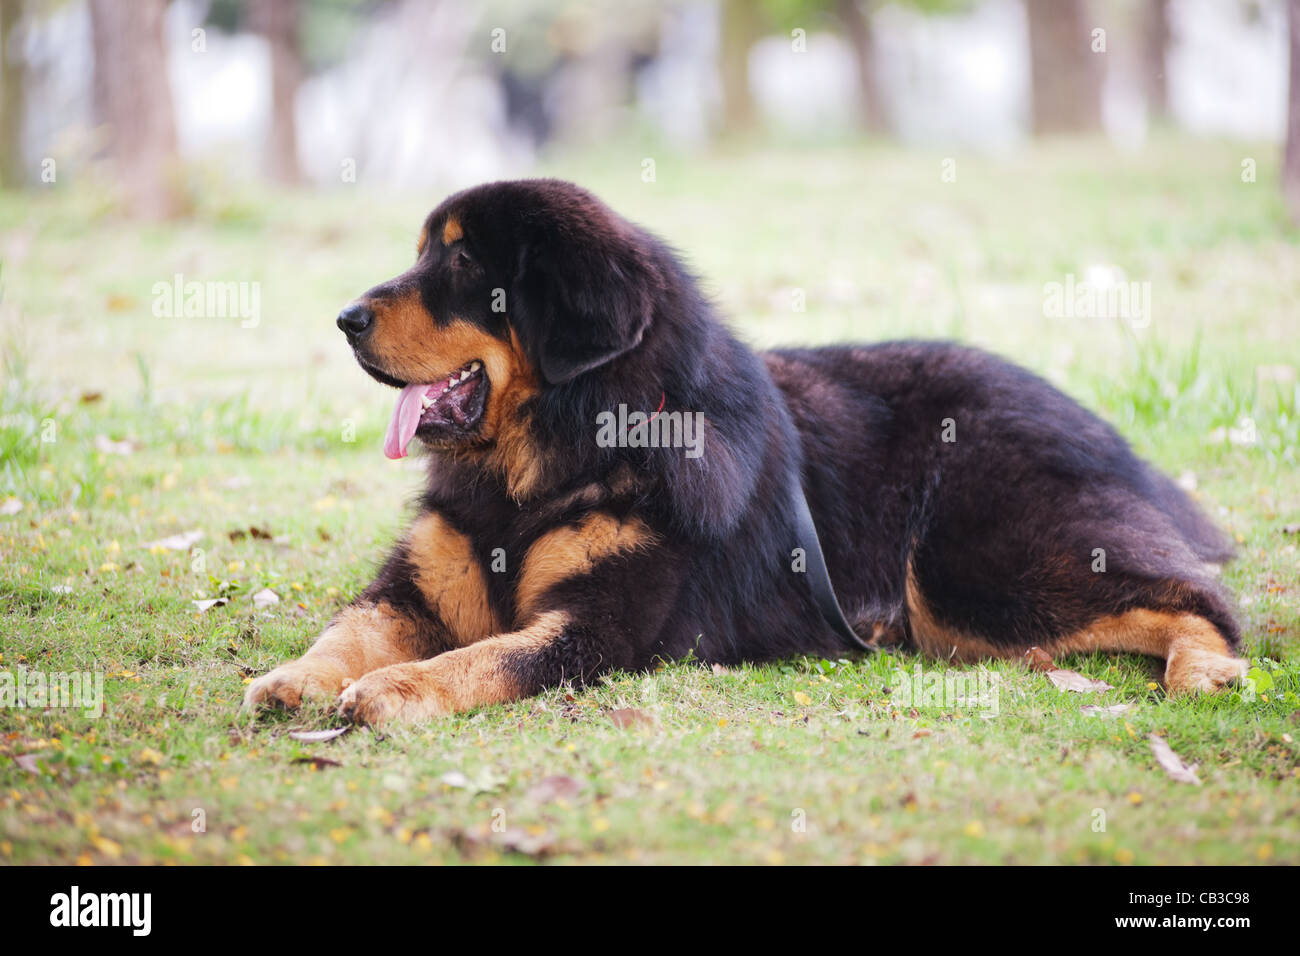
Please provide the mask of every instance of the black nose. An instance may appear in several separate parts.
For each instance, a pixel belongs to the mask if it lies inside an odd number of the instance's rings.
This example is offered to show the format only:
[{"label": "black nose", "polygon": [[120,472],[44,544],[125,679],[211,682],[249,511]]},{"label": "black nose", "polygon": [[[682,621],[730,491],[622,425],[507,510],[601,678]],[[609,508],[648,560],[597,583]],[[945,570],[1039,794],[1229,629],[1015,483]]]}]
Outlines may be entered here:
[{"label": "black nose", "polygon": [[338,328],[346,334],[350,341],[363,334],[371,325],[373,321],[373,314],[367,306],[361,303],[352,303],[341,311],[336,321]]}]

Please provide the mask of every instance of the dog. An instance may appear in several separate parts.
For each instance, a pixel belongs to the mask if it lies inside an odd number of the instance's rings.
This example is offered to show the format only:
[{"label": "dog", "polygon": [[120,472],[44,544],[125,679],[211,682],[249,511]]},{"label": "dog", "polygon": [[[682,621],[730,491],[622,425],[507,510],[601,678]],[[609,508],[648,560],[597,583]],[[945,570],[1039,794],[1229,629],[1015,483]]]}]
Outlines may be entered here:
[{"label": "dog", "polygon": [[[1160,657],[1170,694],[1217,690],[1244,676],[1238,627],[1217,575],[1231,547],[1174,483],[1137,457],[1116,431],[1045,381],[988,353],[944,342],[910,341],[755,353],[727,329],[673,250],[575,185],[553,179],[485,184],[453,195],[427,216],[413,267],[350,303],[336,319],[363,371],[399,391],[383,450],[398,459],[418,440],[428,451],[428,479],[413,522],[362,595],[340,612],[306,654],[251,683],[247,707],[336,701],[339,715],[364,724],[426,720],[684,658],[725,665],[803,655],[838,656],[868,646],[901,645],[946,661],[1020,657],[1034,644],[1053,654],[1112,650]],[[807,501],[849,635],[827,625],[809,580],[808,538],[797,533],[794,502]]]}]

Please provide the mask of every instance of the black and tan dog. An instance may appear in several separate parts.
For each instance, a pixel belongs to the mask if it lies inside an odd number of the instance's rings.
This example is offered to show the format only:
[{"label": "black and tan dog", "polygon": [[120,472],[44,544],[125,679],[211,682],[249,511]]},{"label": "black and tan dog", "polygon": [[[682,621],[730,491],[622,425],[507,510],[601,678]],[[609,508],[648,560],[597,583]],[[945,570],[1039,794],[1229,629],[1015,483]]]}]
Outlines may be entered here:
[{"label": "black and tan dog", "polygon": [[1220,535],[1170,480],[1136,458],[1115,431],[1036,376],[982,352],[949,344],[916,342],[753,353],[722,325],[669,248],[573,185],[553,180],[486,184],[451,197],[426,219],[414,267],[350,304],[337,319],[363,369],[400,392],[384,449],[399,458],[416,437],[430,450],[428,485],[413,523],[372,584],[337,617],[306,654],[252,683],[245,703],[296,706],[307,698],[337,699],[341,714],[359,721],[417,720],[519,698],[559,684],[687,656],[722,664],[853,650],[820,617],[794,545],[793,488],[803,482],[841,605],[856,631],[870,642],[900,641],[939,658],[1017,657],[1035,643],[1054,653],[1099,649],[1162,657],[1169,691],[1214,690],[1242,675],[1238,629],[1214,575],[1229,551]]}]

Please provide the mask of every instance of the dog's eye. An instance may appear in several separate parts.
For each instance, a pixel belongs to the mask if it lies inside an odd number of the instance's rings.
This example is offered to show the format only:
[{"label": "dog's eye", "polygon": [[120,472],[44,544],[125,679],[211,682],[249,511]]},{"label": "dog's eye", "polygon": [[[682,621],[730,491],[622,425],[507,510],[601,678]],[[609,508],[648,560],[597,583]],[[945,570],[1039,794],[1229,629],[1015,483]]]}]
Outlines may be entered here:
[{"label": "dog's eye", "polygon": [[452,260],[452,267],[455,269],[467,269],[473,266],[474,262],[472,258],[465,250],[462,249],[457,251]]}]

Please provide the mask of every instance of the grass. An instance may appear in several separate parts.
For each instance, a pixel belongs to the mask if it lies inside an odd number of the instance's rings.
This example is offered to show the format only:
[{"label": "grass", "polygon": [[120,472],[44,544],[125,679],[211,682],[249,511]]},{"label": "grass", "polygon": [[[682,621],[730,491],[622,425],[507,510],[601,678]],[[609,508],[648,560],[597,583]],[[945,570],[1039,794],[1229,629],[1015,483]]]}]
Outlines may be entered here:
[{"label": "grass", "polygon": [[[957,182],[940,181],[940,156],[856,144],[766,148],[707,157],[656,156],[656,183],[641,182],[641,154],[553,158],[547,171],[586,183],[627,214],[675,240],[745,336],[758,345],[945,334],[986,345],[1041,372],[1112,420],[1142,453],[1185,481],[1240,545],[1226,579],[1239,597],[1257,692],[1166,700],[1152,660],[1090,656],[1057,662],[1114,687],[1094,694],[1067,693],[1020,664],[995,663],[999,708],[899,705],[899,681],[916,659],[798,660],[719,674],[688,661],[416,727],[303,744],[289,730],[333,726],[329,713],[280,714],[254,724],[235,712],[247,678],[299,653],[361,585],[401,526],[419,467],[385,462],[377,448],[391,398],[353,367],[331,322],[340,304],[409,263],[421,214],[436,198],[351,193],[268,196],[207,184],[194,222],[163,227],[120,222],[101,193],[73,182],[44,195],[0,194],[2,388],[0,396],[0,671],[103,672],[107,714],[97,720],[78,709],[0,708],[0,861],[16,863],[474,862],[1205,863],[1300,862],[1300,682],[1297,535],[1285,528],[1300,521],[1300,421],[1295,382],[1273,366],[1295,366],[1300,262],[1263,148],[1162,138],[1136,156],[1091,143],[1047,143],[1006,161],[957,156]],[[1112,320],[1043,318],[1043,287],[1102,263],[1152,285],[1153,322],[1139,331]],[[179,273],[190,279],[260,282],[262,321],[244,329],[237,318],[155,318],[151,288]],[[1147,737],[1155,732],[1198,771],[1201,787],[1173,781],[1156,766]],[[149,544],[191,530],[204,534],[192,553]],[[1236,174],[1243,155],[1260,158],[1259,183],[1243,185]],[[1122,715],[1089,716],[1082,705],[1132,702]],[[282,600],[258,610],[250,596],[266,587]],[[229,602],[198,613],[194,601],[220,597]],[[962,673],[925,661],[926,673]]]}]

